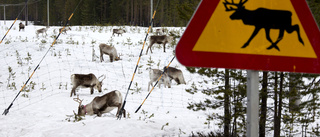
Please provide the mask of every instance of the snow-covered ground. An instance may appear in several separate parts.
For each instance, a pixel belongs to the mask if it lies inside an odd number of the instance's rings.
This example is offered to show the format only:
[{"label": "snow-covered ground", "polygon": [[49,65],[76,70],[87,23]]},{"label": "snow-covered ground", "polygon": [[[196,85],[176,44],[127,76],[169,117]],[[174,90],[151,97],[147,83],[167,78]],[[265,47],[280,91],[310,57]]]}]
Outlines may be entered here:
[{"label": "snow-covered ground", "polygon": [[[62,33],[54,46],[50,47],[58,33],[59,27],[51,26],[45,35],[40,34],[37,38],[35,31],[46,26],[27,25],[24,31],[19,32],[18,25],[21,21],[17,21],[4,40],[0,45],[0,72],[0,108],[1,114],[9,105],[31,75],[31,79],[19,96],[6,116],[0,114],[0,137],[7,137],[27,136],[34,137],[43,136],[48,137],[65,136],[104,136],[116,137],[169,136],[190,136],[191,132],[204,131],[213,131],[218,129],[214,122],[209,125],[204,124],[206,120],[206,114],[211,112],[196,112],[187,109],[188,103],[204,99],[206,95],[198,94],[191,95],[184,90],[191,87],[192,83],[199,84],[198,81],[206,78],[196,74],[191,74],[175,59],[170,66],[182,69],[187,85],[178,85],[173,80],[172,88],[156,87],[145,102],[139,112],[135,114],[136,110],[148,94],[147,87],[149,80],[148,71],[149,67],[161,69],[168,64],[174,55],[174,47],[179,39],[166,46],[166,53],[163,52],[162,45],[154,44],[153,49],[153,54],[145,54],[149,41],[145,45],[142,57],[127,98],[126,108],[129,117],[116,120],[116,109],[100,117],[94,116],[85,116],[83,120],[75,122],[73,111],[77,112],[78,103],[74,101],[70,96],[72,86],[70,82],[70,75],[76,73],[85,74],[92,73],[97,76],[106,75],[106,79],[103,82],[103,93],[99,93],[95,90],[94,94],[90,96],[90,88],[80,88],[77,93],[81,99],[84,99],[83,104],[89,103],[95,96],[99,96],[114,90],[118,90],[125,96],[141,51],[148,28],[131,26],[71,26],[72,31],[67,31],[67,35]],[[105,61],[101,63],[99,59],[100,54],[98,44],[105,43],[115,46],[122,60],[110,63],[108,56],[104,55]],[[0,20],[0,37],[3,37],[13,21],[6,21],[6,25]],[[175,27],[166,28],[166,35],[170,32],[181,36],[185,28]],[[123,28],[127,31],[121,36],[112,36],[112,28]],[[38,69],[33,73],[40,61],[41,63]],[[202,83],[204,89],[209,85]]]}]

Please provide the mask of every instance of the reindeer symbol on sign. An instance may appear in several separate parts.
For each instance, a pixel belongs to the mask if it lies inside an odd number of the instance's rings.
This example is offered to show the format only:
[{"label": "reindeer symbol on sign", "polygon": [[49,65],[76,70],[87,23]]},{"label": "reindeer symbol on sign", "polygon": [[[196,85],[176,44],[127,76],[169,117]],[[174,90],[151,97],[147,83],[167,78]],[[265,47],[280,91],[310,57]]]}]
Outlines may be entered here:
[{"label": "reindeer symbol on sign", "polygon": [[[234,0],[232,0],[232,4],[226,0],[223,3],[226,9],[226,11],[236,11],[230,16],[231,20],[242,20],[245,25],[251,25],[255,26],[254,32],[252,34],[248,40],[242,47],[242,48],[246,48],[254,37],[257,35],[260,30],[260,29],[265,28],[266,38],[271,44],[272,45],[267,48],[269,50],[273,48],[278,49],[276,50],[280,51],[279,47],[277,45],[283,38],[285,29],[287,33],[290,33],[294,31],[296,31],[298,35],[298,41],[304,45],[304,43],[300,35],[299,26],[300,25],[291,25],[292,21],[291,17],[292,15],[293,14],[289,11],[281,10],[272,10],[264,8],[259,8],[255,10],[250,11],[250,10],[245,9],[244,5],[248,0],[240,1],[238,4],[234,3]],[[270,29],[279,29],[279,34],[278,39],[274,42],[271,40],[270,35]]]}]

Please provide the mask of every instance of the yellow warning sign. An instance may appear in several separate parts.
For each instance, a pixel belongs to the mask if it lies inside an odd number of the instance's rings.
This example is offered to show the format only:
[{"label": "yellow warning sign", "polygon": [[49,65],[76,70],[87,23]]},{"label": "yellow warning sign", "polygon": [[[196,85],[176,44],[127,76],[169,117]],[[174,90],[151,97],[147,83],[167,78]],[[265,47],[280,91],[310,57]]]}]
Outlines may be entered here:
[{"label": "yellow warning sign", "polygon": [[[269,0],[265,1],[249,0],[250,1],[242,0],[234,0],[235,4],[230,1],[221,0],[215,10],[194,47],[193,51],[217,52],[261,55],[282,56],[294,57],[317,58],[313,48],[295,11],[290,0]],[[251,16],[250,20],[247,16]],[[278,22],[286,22],[282,24]],[[283,16],[277,16],[283,14]]]}]

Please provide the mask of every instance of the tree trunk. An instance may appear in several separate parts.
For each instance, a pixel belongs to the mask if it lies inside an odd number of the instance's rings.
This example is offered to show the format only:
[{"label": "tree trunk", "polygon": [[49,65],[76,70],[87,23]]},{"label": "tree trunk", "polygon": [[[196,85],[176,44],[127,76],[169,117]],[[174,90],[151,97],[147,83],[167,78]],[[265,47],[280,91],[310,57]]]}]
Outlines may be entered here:
[{"label": "tree trunk", "polygon": [[134,0],[131,0],[131,21],[130,25],[134,25],[134,22],[133,24],[134,20]]},{"label": "tree trunk", "polygon": [[298,83],[300,76],[300,74],[294,73],[289,73],[289,112],[291,113],[295,112],[299,112],[299,106],[298,102],[300,99],[298,88],[299,87],[297,87],[299,83]]},{"label": "tree trunk", "polygon": [[229,107],[230,107],[229,94],[230,89],[229,78],[229,69],[225,69],[225,85],[224,102],[224,116],[225,114],[224,119],[224,135],[225,137],[229,137],[230,123],[231,119]]},{"label": "tree trunk", "polygon": [[126,9],[127,7],[126,12],[126,23],[130,25],[129,18],[130,17],[129,14],[130,8],[130,4],[127,0],[126,5]]},{"label": "tree trunk", "polygon": [[265,137],[265,126],[266,122],[267,106],[267,102],[268,94],[267,90],[268,84],[268,72],[264,71],[263,74],[262,88],[260,96],[261,96],[261,111],[260,115],[259,130],[259,137]]},{"label": "tree trunk", "polygon": [[278,74],[279,73],[275,72],[275,76],[274,80],[275,78],[274,82],[275,80],[274,84],[275,82],[274,87],[274,137],[278,137],[280,134],[280,127],[278,127],[278,124],[277,124],[280,119],[279,120],[278,113]]},{"label": "tree trunk", "polygon": [[282,71],[280,74],[280,80],[279,95],[279,101],[278,101],[279,103],[278,108],[278,112],[277,117],[278,117],[276,121],[277,122],[276,125],[277,129],[276,129],[277,131],[274,135],[274,137],[278,137],[280,136],[281,122],[282,107],[283,89],[284,75]]}]

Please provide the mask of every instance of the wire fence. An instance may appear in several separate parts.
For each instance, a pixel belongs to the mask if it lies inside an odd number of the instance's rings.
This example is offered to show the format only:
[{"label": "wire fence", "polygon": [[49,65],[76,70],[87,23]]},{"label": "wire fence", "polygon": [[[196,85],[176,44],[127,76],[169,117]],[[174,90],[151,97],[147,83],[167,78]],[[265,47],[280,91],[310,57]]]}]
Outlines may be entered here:
[{"label": "wire fence", "polygon": [[[64,33],[50,51],[29,83],[17,99],[11,111],[13,112],[23,108],[26,108],[32,104],[38,103],[47,98],[59,94],[69,96],[72,88],[70,77],[74,73],[84,74],[93,73],[98,77],[106,74],[106,78],[103,82],[103,92],[106,93],[113,90],[119,90],[124,95],[128,85],[139,54],[143,36],[147,28],[131,26],[121,26],[128,31],[122,36],[112,36],[112,29],[119,27],[79,26],[73,26],[66,36]],[[42,26],[32,26],[25,32],[20,33],[14,32],[14,34],[7,37],[4,44],[0,47],[1,67],[0,82],[0,109],[4,109],[10,104],[12,100],[26,80],[30,75],[54,37],[58,32],[58,27],[52,27],[48,30],[47,35],[37,37],[33,32]],[[170,60],[173,56],[174,44],[168,44],[166,53],[163,52],[162,45],[154,45],[153,48],[155,52],[146,56],[144,52],[128,96],[128,105],[137,107],[148,93],[147,88],[149,80],[148,72],[150,68],[154,68],[161,69],[168,64]],[[178,85],[173,81],[172,88],[156,87],[154,91],[145,104],[145,110],[149,107],[160,107],[185,108],[188,106],[188,102],[203,99],[204,95],[192,95],[184,91],[192,84],[202,77],[187,72],[185,68],[175,60],[171,66],[182,70],[188,85]],[[110,63],[108,55],[104,55],[105,61],[101,63],[99,57],[100,55],[98,45],[101,43],[106,43],[115,46],[118,51],[121,55],[122,60]],[[166,32],[176,33],[177,35],[181,35],[185,28],[166,28]],[[90,89],[83,88],[79,88],[77,94],[90,96],[89,93]],[[93,96],[97,95],[101,95],[95,90]],[[99,35],[104,35],[104,37],[99,37]]]}]

